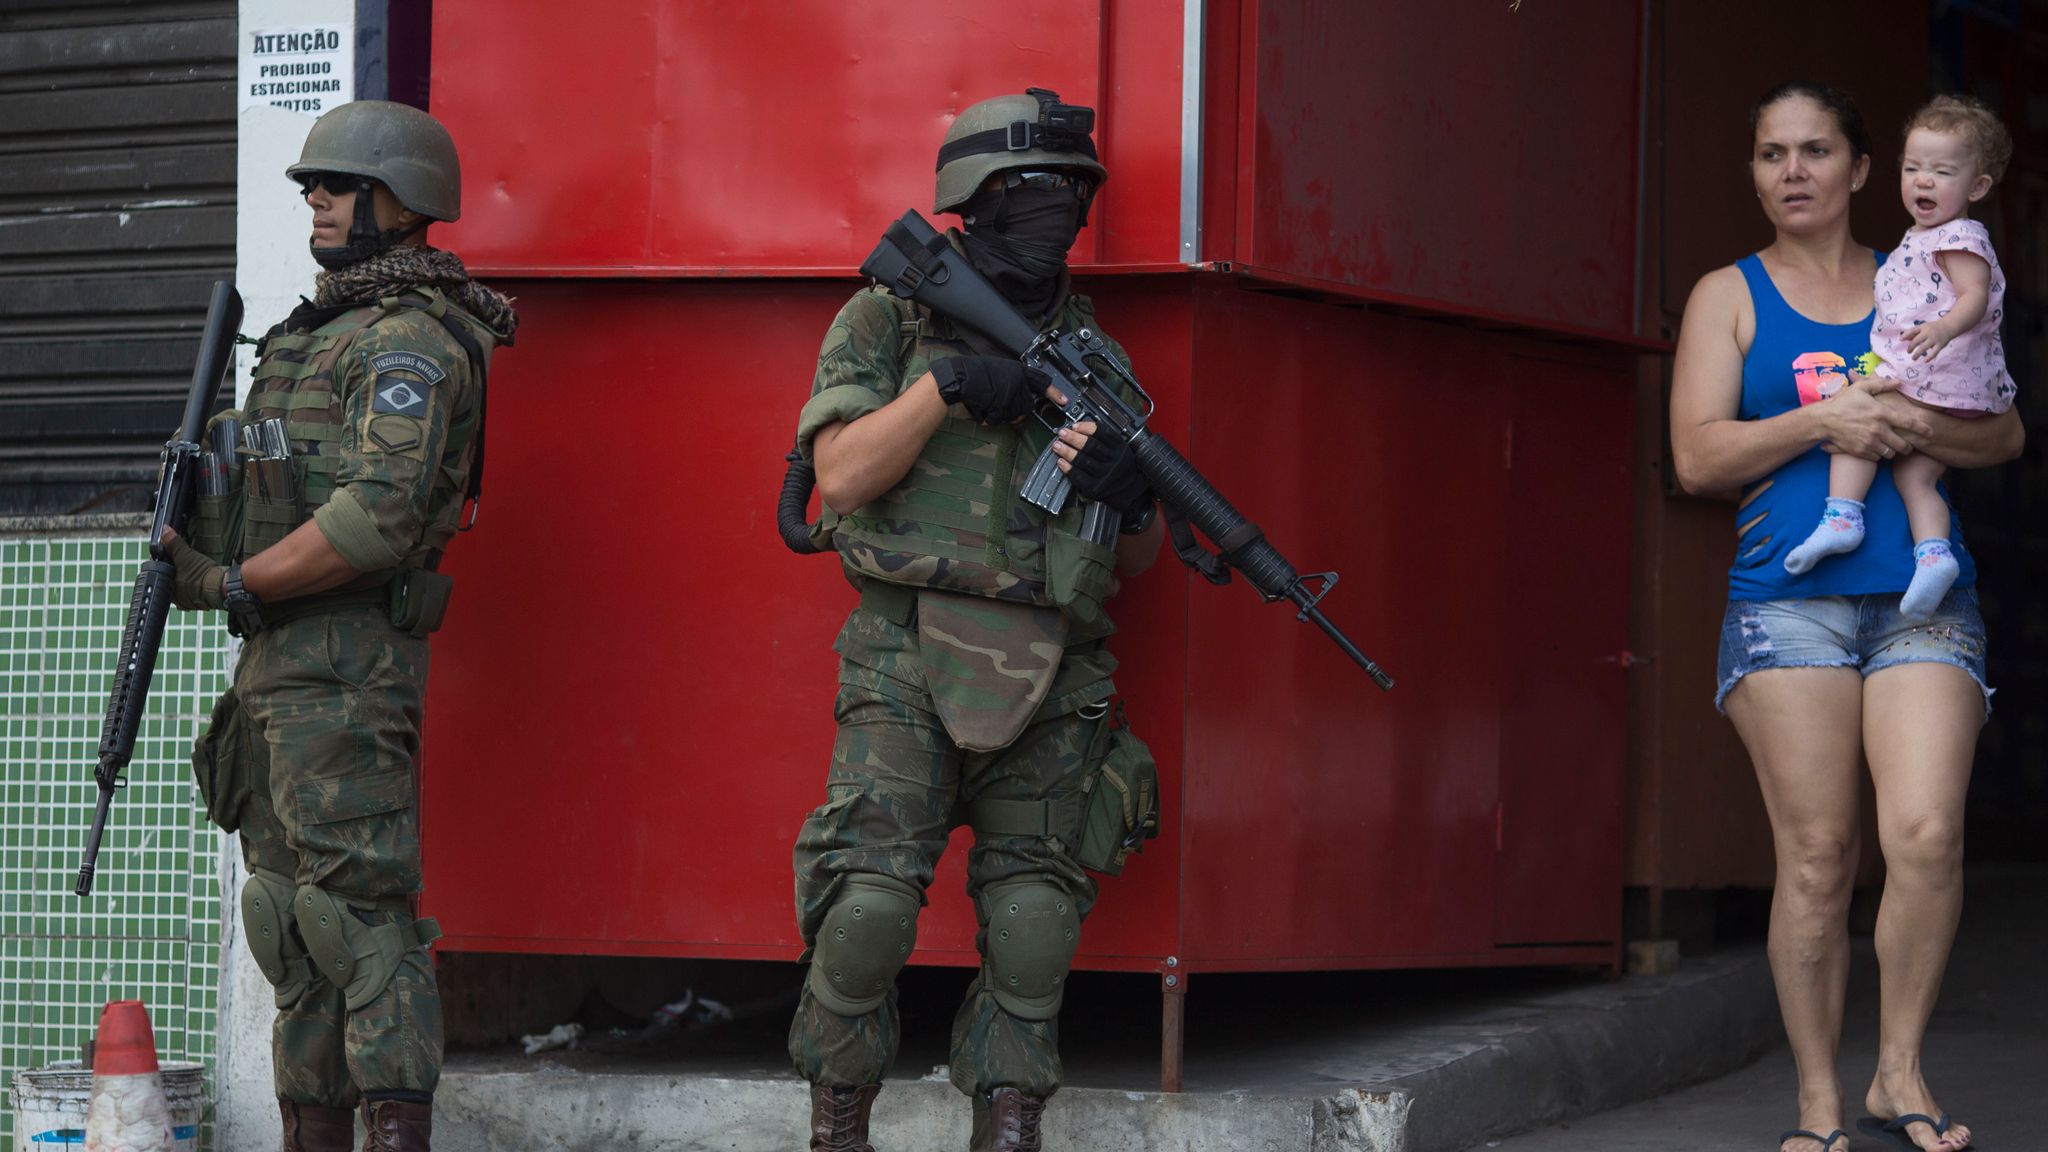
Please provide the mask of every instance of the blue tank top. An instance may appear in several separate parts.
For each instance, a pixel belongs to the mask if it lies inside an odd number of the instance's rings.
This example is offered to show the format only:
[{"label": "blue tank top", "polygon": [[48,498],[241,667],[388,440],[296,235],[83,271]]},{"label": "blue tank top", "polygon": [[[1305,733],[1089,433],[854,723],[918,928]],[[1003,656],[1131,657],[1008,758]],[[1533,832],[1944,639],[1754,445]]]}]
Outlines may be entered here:
[{"label": "blue tank top", "polygon": [[[1744,490],[1745,502],[1736,514],[1739,547],[1730,574],[1730,599],[1762,600],[1904,592],[1914,573],[1911,528],[1889,466],[1880,467],[1865,501],[1866,538],[1856,551],[1826,558],[1802,576],[1793,576],[1783,568],[1784,556],[1818,525],[1828,492],[1830,455],[1817,446]],[[1769,418],[1830,395],[1846,382],[1847,370],[1869,348],[1870,318],[1844,325],[1818,323],[1796,312],[1779,293],[1757,254],[1738,261],[1752,298],[1756,319],[1754,338],[1743,365],[1739,416],[1743,419]],[[1952,509],[1949,537],[1961,570],[1956,587],[1973,586],[1976,572]]]}]

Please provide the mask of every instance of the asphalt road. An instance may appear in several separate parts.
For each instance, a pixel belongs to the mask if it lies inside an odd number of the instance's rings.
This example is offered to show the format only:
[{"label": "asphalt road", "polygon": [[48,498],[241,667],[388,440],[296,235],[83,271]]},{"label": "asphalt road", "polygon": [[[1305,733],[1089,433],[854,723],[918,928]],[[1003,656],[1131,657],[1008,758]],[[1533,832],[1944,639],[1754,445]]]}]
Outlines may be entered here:
[{"label": "asphalt road", "polygon": [[[1971,873],[1960,933],[1925,1045],[1926,1076],[1943,1107],[1970,1126],[1982,1152],[2048,1152],[2048,870]],[[1719,1079],[1625,1108],[1481,1145],[1502,1152],[1776,1152],[1778,1133],[1796,1126],[1795,1080],[1789,1050],[1781,1046],[1747,1068]],[[1891,1146],[1854,1131],[1875,1065],[1877,1036],[1876,962],[1868,938],[1857,940],[1841,1057],[1851,1149],[1861,1152],[1884,1152]]]}]

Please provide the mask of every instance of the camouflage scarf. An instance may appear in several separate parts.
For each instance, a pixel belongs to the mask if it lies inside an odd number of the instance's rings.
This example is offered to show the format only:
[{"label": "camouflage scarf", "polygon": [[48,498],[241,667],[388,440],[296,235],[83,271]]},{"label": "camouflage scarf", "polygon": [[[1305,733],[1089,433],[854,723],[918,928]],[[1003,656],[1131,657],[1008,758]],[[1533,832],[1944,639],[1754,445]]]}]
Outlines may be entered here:
[{"label": "camouflage scarf", "polygon": [[397,245],[379,254],[343,268],[318,273],[313,304],[323,308],[376,300],[412,287],[430,286],[441,290],[453,303],[476,318],[499,337],[498,343],[510,344],[519,319],[506,295],[470,279],[462,262],[454,253],[425,246]]}]

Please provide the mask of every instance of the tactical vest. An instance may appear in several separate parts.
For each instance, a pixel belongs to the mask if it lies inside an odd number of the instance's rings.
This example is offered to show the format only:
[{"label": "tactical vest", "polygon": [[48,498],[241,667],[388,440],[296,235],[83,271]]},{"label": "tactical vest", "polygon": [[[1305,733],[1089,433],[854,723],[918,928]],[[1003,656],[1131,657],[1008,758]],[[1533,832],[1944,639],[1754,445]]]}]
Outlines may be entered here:
[{"label": "tactical vest", "polygon": [[[1089,513],[1096,502],[1074,499],[1055,517],[1017,495],[1034,461],[1050,442],[1052,432],[1033,416],[1012,425],[986,426],[955,410],[933,434],[907,474],[894,488],[835,522],[832,538],[851,577],[1062,608],[1072,626],[1070,644],[1114,631],[1102,604],[1115,592],[1115,532],[1100,530],[1101,512]],[[905,348],[898,373],[900,394],[942,358],[975,352],[946,321],[880,289],[872,289],[897,315]],[[1062,324],[1092,325],[1092,308],[1085,298],[1070,296],[1061,313]],[[1094,529],[1093,538],[1084,534],[1084,520]]]},{"label": "tactical vest", "polygon": [[[461,524],[463,505],[470,486],[472,457],[482,424],[484,379],[495,340],[487,328],[431,288],[419,288],[351,310],[308,332],[267,335],[242,417],[250,425],[276,416],[285,422],[299,494],[294,501],[267,500],[243,485],[241,558],[248,558],[311,518],[335,494],[348,421],[339,384],[344,358],[361,332],[405,312],[421,312],[441,330],[451,321],[470,337],[474,348],[460,348],[474,385],[469,409],[455,414],[440,460],[421,538],[401,562],[400,568],[432,568]],[[452,330],[450,344],[461,344]],[[363,582],[380,583],[380,576]]]}]

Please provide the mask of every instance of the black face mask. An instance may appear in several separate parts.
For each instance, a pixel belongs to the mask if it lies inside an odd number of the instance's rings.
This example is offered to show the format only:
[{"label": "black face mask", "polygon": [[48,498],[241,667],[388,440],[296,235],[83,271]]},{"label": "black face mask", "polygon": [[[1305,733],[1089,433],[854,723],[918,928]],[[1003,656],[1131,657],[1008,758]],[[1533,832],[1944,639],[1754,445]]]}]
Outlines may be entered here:
[{"label": "black face mask", "polygon": [[1084,203],[1072,188],[1045,188],[1023,185],[980,192],[962,208],[969,261],[1013,302],[1035,317],[1045,315],[1057,293],[1067,254],[1079,233]]}]

